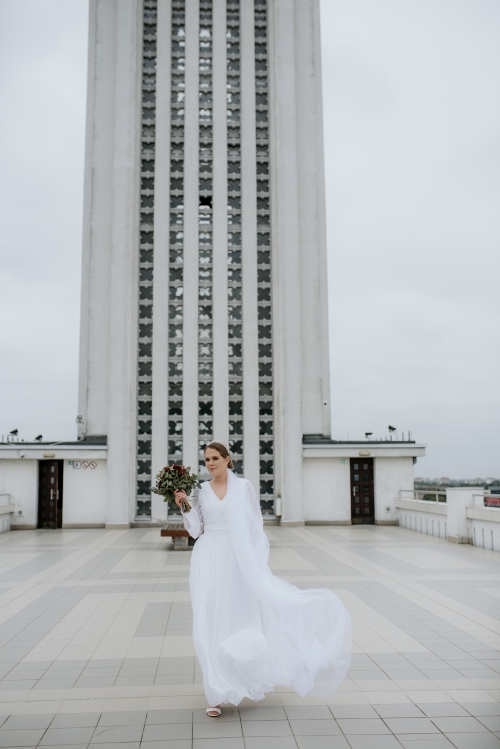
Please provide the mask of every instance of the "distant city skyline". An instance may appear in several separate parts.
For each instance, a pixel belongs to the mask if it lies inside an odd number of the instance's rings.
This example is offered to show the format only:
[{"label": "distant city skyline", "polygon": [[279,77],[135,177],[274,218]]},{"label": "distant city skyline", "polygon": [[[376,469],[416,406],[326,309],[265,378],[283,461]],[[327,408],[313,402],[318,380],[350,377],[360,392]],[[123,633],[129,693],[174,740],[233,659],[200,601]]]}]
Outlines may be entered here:
[{"label": "distant city skyline", "polygon": [[447,484],[461,483],[465,485],[484,484],[500,484],[500,478],[489,477],[483,478],[479,477],[473,478],[452,478],[448,477],[432,478],[415,477],[415,483],[433,483],[442,485]]}]

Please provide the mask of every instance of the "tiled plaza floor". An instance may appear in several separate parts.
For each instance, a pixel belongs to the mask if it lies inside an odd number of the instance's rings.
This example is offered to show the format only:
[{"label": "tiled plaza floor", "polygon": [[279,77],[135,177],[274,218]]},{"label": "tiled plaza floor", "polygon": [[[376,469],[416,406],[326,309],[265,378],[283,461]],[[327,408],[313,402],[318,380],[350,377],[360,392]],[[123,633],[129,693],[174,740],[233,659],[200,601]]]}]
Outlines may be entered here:
[{"label": "tiled plaza floor", "polygon": [[267,528],[272,547],[271,566],[274,572],[302,587],[328,586],[338,594],[352,614],[354,626],[353,667],[338,693],[326,703],[314,698],[302,699],[285,687],[259,703],[225,708],[221,719],[207,719],[200,675],[191,640],[191,611],[188,587],[190,552],[169,551],[169,540],[160,538],[159,529],[121,531],[81,530],[12,532],[0,537],[0,748],[38,746],[79,749],[105,743],[105,749],[248,749],[434,749],[500,749],[500,554],[470,546],[458,546],[398,527],[345,527]]}]

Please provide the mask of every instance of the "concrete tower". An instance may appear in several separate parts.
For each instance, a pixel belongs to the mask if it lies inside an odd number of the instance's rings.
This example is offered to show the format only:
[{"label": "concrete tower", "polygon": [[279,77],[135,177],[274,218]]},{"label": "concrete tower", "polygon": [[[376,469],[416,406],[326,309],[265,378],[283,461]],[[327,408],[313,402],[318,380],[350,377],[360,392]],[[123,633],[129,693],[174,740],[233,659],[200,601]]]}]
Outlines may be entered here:
[{"label": "concrete tower", "polygon": [[263,514],[271,515],[281,506],[282,522],[303,522],[303,434],[330,435],[330,410],[319,21],[319,0],[90,0],[90,25],[79,408],[83,416],[79,438],[108,435],[106,525],[116,527],[165,517],[165,504],[149,491],[155,473],[168,462],[182,462],[203,472],[203,445],[213,438],[229,443],[239,473],[250,479],[260,494]]}]

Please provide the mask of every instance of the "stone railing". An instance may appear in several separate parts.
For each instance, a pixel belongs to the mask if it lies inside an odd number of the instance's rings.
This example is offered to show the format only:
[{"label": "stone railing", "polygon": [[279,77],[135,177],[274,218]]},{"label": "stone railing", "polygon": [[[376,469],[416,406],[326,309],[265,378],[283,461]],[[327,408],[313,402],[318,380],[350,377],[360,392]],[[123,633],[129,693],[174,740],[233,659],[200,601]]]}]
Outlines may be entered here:
[{"label": "stone railing", "polygon": [[432,535],[459,544],[472,544],[489,550],[500,551],[500,506],[494,506],[499,496],[490,494],[481,487],[447,488],[445,492],[429,492],[421,490],[411,491],[401,491],[395,503],[398,513],[399,525],[407,529]]},{"label": "stone railing", "polygon": [[401,490],[395,504],[398,511],[400,526],[413,530],[442,538],[447,538],[447,515],[446,492],[414,490]]}]

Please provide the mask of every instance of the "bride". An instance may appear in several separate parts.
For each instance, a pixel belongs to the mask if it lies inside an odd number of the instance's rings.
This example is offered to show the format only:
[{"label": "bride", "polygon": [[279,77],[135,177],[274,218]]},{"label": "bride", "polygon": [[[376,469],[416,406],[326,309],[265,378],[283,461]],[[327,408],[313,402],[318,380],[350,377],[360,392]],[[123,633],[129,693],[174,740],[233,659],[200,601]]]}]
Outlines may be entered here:
[{"label": "bride", "polygon": [[[212,442],[205,449],[205,463],[213,479],[203,483],[198,495],[192,496],[192,511],[183,514],[185,526],[191,536],[199,539],[193,550],[190,573],[190,588],[194,615],[193,624],[194,646],[202,669],[204,689],[210,706],[206,712],[211,717],[220,716],[220,703],[239,704],[242,699],[259,700],[279,685],[292,687],[302,698],[311,691],[323,697],[333,694],[350,666],[350,617],[340,600],[327,588],[301,590],[272,574],[268,566],[269,543],[265,533],[259,504],[251,482],[239,478],[230,470],[233,466],[228,450],[222,443]],[[179,489],[175,494],[178,506],[186,494]]]}]

